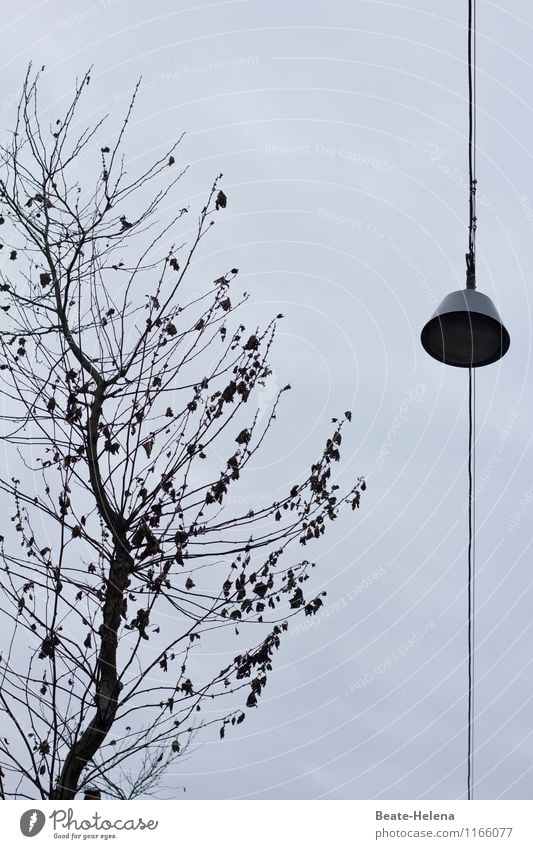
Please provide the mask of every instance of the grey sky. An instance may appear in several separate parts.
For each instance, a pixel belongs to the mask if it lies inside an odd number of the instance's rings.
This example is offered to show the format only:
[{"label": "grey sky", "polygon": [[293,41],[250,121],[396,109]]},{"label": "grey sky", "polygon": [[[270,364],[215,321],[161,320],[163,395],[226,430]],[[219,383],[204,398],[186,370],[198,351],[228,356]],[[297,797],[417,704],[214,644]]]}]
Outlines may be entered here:
[{"label": "grey sky", "polygon": [[[47,67],[41,99],[53,118],[71,92],[73,79],[95,64],[84,108],[93,119],[107,111],[117,121],[140,74],[144,79],[126,147],[131,157],[152,157],[185,129],[179,161],[192,165],[183,182],[183,202],[200,205],[214,176],[222,170],[229,203],[196,264],[194,286],[236,264],[241,285],[252,294],[244,313],[253,324],[281,311],[285,316],[273,355],[274,379],[263,400],[266,411],[276,387],[291,382],[275,432],[246,484],[249,502],[283,491],[317,456],[334,416],[350,408],[354,417],[344,441],[341,477],[368,476],[360,511],[342,518],[312,552],[318,561],[312,585],[329,593],[325,610],[307,631],[292,626],[258,709],[221,743],[215,730],[167,782],[166,796],[183,784],[191,798],[463,798],[466,784],[466,526],[467,373],[430,361],[419,344],[420,329],[445,293],[463,286],[466,244],[466,2],[382,2],[378,0],[297,3],[251,0],[203,3],[62,0],[32,4],[24,0],[3,10],[1,127],[12,126],[15,100],[28,60]],[[533,755],[531,629],[531,523],[533,518],[530,275],[533,234],[533,191],[531,146],[533,9],[526,1],[478,2],[478,286],[496,301],[512,338],[505,359],[478,372],[478,511],[476,797],[531,798]]]}]

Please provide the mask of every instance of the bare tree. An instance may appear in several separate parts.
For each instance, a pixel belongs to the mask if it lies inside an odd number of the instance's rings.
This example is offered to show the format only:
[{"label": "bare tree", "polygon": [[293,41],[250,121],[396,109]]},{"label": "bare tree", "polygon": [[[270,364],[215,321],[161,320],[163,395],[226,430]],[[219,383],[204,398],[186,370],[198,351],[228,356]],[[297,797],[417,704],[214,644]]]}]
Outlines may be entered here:
[{"label": "bare tree", "polygon": [[[0,484],[14,505],[11,526],[2,528],[0,699],[0,795],[4,798],[74,799],[76,793],[105,791],[121,796],[121,769],[138,770],[131,787],[151,788],[150,775],[163,773],[200,729],[218,723],[221,735],[256,706],[290,615],[315,615],[323,600],[303,595],[311,563],[298,555],[298,546],[321,536],[345,502],[358,507],[363,478],[342,493],[331,476],[348,413],[334,423],[334,432],[304,481],[294,484],[281,500],[246,510],[228,495],[274,424],[283,387],[265,418],[254,414],[253,401],[270,372],[268,359],[277,323],[247,331],[234,317],[247,294],[234,298],[232,284],[238,269],[228,269],[197,295],[183,299],[194,255],[226,198],[217,178],[191,232],[179,243],[170,241],[189,211],[172,205],[170,194],[184,173],[175,162],[180,139],[151,166],[130,178],[122,148],[135,97],[114,139],[102,144],[103,120],[87,128],[79,117],[79,103],[91,76],[80,79],[64,115],[49,125],[43,120],[37,96],[40,76],[29,69],[23,85],[14,130],[1,152],[0,229],[4,267],[1,276],[0,379],[3,407],[3,443],[17,453],[17,473]],[[233,654],[223,668],[214,667],[205,648],[219,645],[223,632]],[[255,637],[245,649],[242,629],[254,625]]]}]

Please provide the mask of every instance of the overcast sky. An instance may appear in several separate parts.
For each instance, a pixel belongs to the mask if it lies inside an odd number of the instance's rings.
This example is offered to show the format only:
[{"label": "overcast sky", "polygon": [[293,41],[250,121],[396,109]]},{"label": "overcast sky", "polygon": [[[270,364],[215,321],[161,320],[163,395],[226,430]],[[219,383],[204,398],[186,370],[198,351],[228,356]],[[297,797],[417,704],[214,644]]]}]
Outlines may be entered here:
[{"label": "overcast sky", "polygon": [[[200,205],[219,171],[229,204],[203,251],[208,268],[240,268],[239,282],[252,294],[245,313],[252,324],[282,311],[285,316],[272,358],[275,373],[260,402],[266,412],[278,388],[290,381],[277,429],[247,481],[249,503],[277,497],[318,456],[334,416],[350,408],[354,418],[343,443],[342,479],[366,475],[368,486],[358,511],[342,518],[313,552],[318,562],[312,585],[328,592],[326,607],[307,630],[292,625],[259,708],[221,743],[216,728],[167,781],[162,796],[173,796],[183,784],[189,798],[464,798],[466,789],[467,372],[433,362],[419,345],[420,330],[442,296],[464,286],[467,204],[466,1],[339,0],[302,4],[276,0],[221,0],[212,3],[126,0],[22,0],[3,9],[0,110],[2,129],[12,126],[16,99],[28,60],[47,67],[42,94],[53,118],[71,92],[74,78],[95,65],[84,109],[93,119],[108,111],[117,121],[140,74],[144,78],[126,146],[131,158],[157,155],[185,130],[179,160],[192,166],[183,183],[183,202]],[[531,145],[533,8],[526,0],[478,1],[478,286],[494,300],[512,337],[506,358],[477,372],[478,490],[475,796],[479,798],[531,798],[533,780],[531,554],[533,507],[530,278],[533,235],[533,190]]]}]

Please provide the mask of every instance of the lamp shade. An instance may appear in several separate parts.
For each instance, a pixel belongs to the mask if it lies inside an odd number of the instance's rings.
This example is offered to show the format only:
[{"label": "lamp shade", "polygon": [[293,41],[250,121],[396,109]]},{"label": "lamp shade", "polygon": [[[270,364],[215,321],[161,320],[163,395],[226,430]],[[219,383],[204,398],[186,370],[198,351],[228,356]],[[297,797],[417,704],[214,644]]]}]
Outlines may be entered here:
[{"label": "lamp shade", "polygon": [[424,327],[421,334],[421,343],[429,355],[443,363],[459,367],[477,367],[490,364],[501,358],[508,350],[510,343],[510,337],[491,299],[475,289],[465,289],[450,293],[443,300],[437,310]]}]

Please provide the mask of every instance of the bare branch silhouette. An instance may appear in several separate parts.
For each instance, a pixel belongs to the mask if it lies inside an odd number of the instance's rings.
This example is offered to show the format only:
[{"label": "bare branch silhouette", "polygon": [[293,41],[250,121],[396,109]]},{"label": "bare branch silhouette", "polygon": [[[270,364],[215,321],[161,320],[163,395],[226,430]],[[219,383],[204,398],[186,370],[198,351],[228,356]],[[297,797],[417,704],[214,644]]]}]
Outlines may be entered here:
[{"label": "bare branch silhouette", "polygon": [[[268,361],[278,319],[248,331],[235,317],[246,296],[234,296],[236,268],[228,269],[200,292],[188,297],[186,285],[197,250],[213,221],[231,202],[215,179],[193,229],[175,244],[171,241],[190,213],[173,205],[172,193],[186,169],[178,165],[180,138],[143,172],[132,176],[122,149],[136,93],[114,142],[98,144],[105,122],[84,128],[78,108],[91,74],[79,80],[64,115],[48,126],[41,120],[38,100],[39,74],[29,69],[23,85],[14,131],[0,151],[0,241],[7,264],[0,276],[0,379],[4,444],[16,452],[18,473],[0,485],[13,502],[13,513],[0,541],[2,564],[0,603],[4,638],[0,659],[0,793],[3,798],[73,799],[77,793],[101,792],[118,799],[149,793],[200,730],[216,724],[222,736],[256,706],[290,616],[316,614],[323,600],[303,594],[312,563],[298,554],[300,547],[321,536],[345,503],[358,508],[363,478],[342,493],[332,478],[348,413],[334,423],[334,431],[307,476],[277,501],[241,511],[230,494],[274,425],[285,386],[277,393],[268,416],[257,414],[257,396],[271,372]],[[217,658],[222,633],[232,653],[222,666]]]}]

